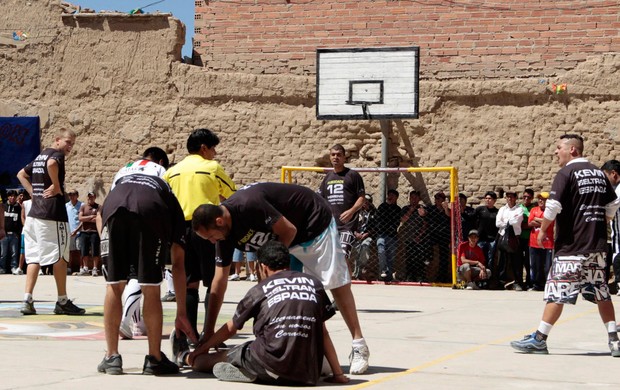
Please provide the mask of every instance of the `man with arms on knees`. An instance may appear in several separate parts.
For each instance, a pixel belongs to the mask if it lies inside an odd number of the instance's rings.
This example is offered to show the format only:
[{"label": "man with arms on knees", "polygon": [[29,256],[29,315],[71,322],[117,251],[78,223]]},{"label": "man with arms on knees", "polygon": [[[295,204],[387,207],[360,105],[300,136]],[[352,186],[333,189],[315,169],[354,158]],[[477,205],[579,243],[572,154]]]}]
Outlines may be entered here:
[{"label": "man with arms on knees", "polygon": [[134,174],[120,178],[108,196],[98,217],[98,228],[106,227],[109,240],[106,246],[105,234],[102,242],[104,258],[107,254],[105,275],[107,284],[104,305],[104,323],[107,348],[106,355],[97,368],[99,372],[110,374],[122,374],[122,358],[118,351],[119,329],[122,313],[122,293],[132,269],[137,270],[137,278],[144,296],[144,320],[147,332],[149,354],[145,356],[142,374],[163,375],[178,373],[179,368],[160,351],[163,318],[161,301],[159,297],[162,278],[163,255],[170,244],[174,281],[178,284],[176,328],[192,336],[191,326],[186,316],[184,287],[185,281],[184,258],[184,238],[185,230],[183,214],[177,200],[165,182],[158,177],[141,174]]},{"label": "man with arms on knees", "polygon": [[364,204],[365,189],[363,180],[359,173],[350,169],[345,166],[345,148],[340,144],[336,144],[330,150],[330,161],[333,167],[333,171],[327,173],[320,186],[318,191],[329,203],[339,231],[341,245],[345,253],[346,259],[348,260],[355,237],[354,233],[357,226],[357,212],[361,209]]},{"label": "man with arms on knees", "polygon": [[603,172],[583,158],[583,139],[580,135],[567,134],[560,137],[555,152],[560,168],[553,182],[550,197],[547,201],[543,219],[537,239],[540,247],[546,236],[548,226],[557,219],[556,228],[555,253],[545,287],[544,299],[547,302],[537,331],[521,340],[511,342],[512,347],[521,352],[547,354],[547,337],[553,326],[560,317],[564,304],[575,304],[580,292],[586,300],[596,303],[602,320],[608,335],[608,343],[612,357],[620,357],[620,350],[615,318],[615,313],[605,275],[606,255],[607,222],[613,218],[620,203],[609,181]]},{"label": "man with arms on knees", "polygon": [[[219,205],[221,200],[228,198],[236,191],[236,187],[221,165],[215,160],[216,148],[220,141],[217,135],[208,129],[197,129],[190,134],[187,141],[188,156],[164,173],[164,180],[168,183],[179,202],[183,211],[186,223],[186,257],[185,261],[187,276],[186,296],[187,314],[195,332],[198,332],[197,325],[199,298],[198,288],[201,280],[207,289],[204,302],[206,313],[201,341],[205,340],[213,333],[217,316],[227,285],[232,255],[222,256],[216,261],[216,248],[214,244],[196,235],[191,226],[192,214],[198,206],[205,203]],[[174,359],[180,351],[189,349],[185,335],[172,332],[171,339]],[[214,276],[220,276],[212,283]],[[218,298],[211,299],[214,295]]]},{"label": "man with arms on knees", "polygon": [[[296,385],[316,385],[320,375],[324,354],[330,364],[333,374],[329,381],[340,383],[349,382],[338,362],[337,356],[324,322],[336,314],[320,281],[315,277],[299,272],[289,270],[290,257],[287,247],[279,241],[269,241],[258,250],[258,258],[264,278],[259,284],[250,289],[238,305],[234,316],[209,339],[189,356],[193,369],[200,371],[213,371],[214,375],[222,381],[252,382],[257,381],[267,384]],[[210,354],[208,350],[231,338],[252,318],[255,339],[230,349]]]},{"label": "man with arms on knees", "polygon": [[318,278],[326,288],[331,290],[337,305],[352,335],[351,374],[363,374],[368,368],[369,350],[363,337],[352,292],[350,275],[339,240],[335,222],[328,204],[320,195],[305,187],[290,184],[274,183],[255,183],[242,188],[219,206],[205,204],[198,207],[194,213],[192,225],[198,235],[214,243],[220,241],[220,247],[230,251],[229,247],[233,246],[244,251],[254,251],[271,239],[276,239],[289,247],[291,255],[303,263],[304,271]]},{"label": "man with arms on knees", "polygon": [[478,238],[478,231],[473,229],[468,232],[468,241],[459,244],[457,254],[457,271],[459,276],[466,284],[466,289],[471,290],[475,290],[479,289],[475,282],[487,280],[490,277],[491,271],[486,268],[486,259],[481,248],[477,246]]},{"label": "man with arms on knees", "polygon": [[69,259],[69,235],[68,218],[64,200],[65,156],[70,153],[75,143],[76,135],[72,130],[63,129],[56,131],[53,146],[45,149],[29,164],[17,173],[17,177],[22,185],[32,197],[32,206],[27,216],[30,220],[28,229],[25,229],[25,249],[26,261],[28,265],[24,300],[21,313],[25,315],[31,315],[36,314],[32,295],[41,266],[53,265],[53,272],[57,288],[58,298],[54,310],[55,314],[79,315],[84,314],[85,310],[76,306],[68,299],[66,289],[67,263]]}]

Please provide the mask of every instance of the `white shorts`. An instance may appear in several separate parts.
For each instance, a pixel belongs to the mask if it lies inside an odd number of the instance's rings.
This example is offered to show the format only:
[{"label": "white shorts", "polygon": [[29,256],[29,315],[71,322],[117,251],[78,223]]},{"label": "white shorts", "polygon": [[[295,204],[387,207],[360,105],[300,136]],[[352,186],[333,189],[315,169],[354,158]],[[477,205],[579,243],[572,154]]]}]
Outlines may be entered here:
[{"label": "white shorts", "polygon": [[335,221],[333,218],[328,228],[313,240],[289,248],[289,253],[303,263],[304,271],[318,278],[327,290],[338,288],[351,283],[351,279],[348,266],[345,259],[345,254],[341,246],[339,235]]},{"label": "white shorts", "polygon": [[29,217],[27,225],[24,228],[25,250],[26,264],[38,264],[45,266],[54,264],[61,258],[68,263],[69,256],[69,234],[68,222],[62,222],[45,220]]}]

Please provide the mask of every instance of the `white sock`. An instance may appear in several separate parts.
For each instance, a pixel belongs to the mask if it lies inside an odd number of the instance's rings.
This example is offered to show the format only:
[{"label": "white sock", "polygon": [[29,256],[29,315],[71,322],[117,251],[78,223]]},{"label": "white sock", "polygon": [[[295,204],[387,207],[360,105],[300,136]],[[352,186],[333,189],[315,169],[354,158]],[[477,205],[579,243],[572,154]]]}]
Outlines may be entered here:
[{"label": "white sock", "polygon": [[553,326],[552,324],[547,323],[543,321],[541,321],[539,325],[538,330],[539,332],[545,335],[549,335],[550,332]]},{"label": "white sock", "polygon": [[617,331],[616,323],[615,321],[611,321],[604,324],[606,328],[608,333],[616,333]]},{"label": "white sock", "polygon": [[58,298],[58,302],[62,305],[66,304],[68,300],[68,299],[67,295],[59,295]]},{"label": "white sock", "polygon": [[366,343],[364,338],[359,338],[361,339],[353,339],[352,344],[353,347],[361,347],[366,346]]},{"label": "white sock", "polygon": [[32,294],[28,293],[25,293],[24,296],[24,301],[27,302],[31,303],[33,302],[33,298]]}]

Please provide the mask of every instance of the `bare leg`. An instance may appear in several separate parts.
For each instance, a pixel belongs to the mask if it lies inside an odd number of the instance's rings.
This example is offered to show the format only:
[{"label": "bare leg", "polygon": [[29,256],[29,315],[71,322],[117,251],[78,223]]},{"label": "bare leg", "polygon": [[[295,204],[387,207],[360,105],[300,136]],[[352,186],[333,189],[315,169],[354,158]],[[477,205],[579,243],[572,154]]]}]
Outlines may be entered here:
[{"label": "bare leg", "polygon": [[363,338],[362,332],[357,313],[355,301],[352,292],[350,283],[346,285],[332,290],[331,291],[345,322],[351,333],[353,339],[358,339]]},{"label": "bare leg", "polygon": [[152,355],[157,361],[161,360],[161,340],[163,321],[163,313],[162,306],[159,295],[160,295],[160,286],[147,286],[143,285],[141,286],[144,299],[144,303],[143,318],[146,326],[149,349],[149,355]]},{"label": "bare leg", "polygon": [[61,258],[53,266],[53,272],[57,288],[57,292],[59,296],[67,295],[66,288],[67,266],[67,262]]},{"label": "bare leg", "polygon": [[212,372],[213,367],[216,363],[221,362],[227,362],[227,351],[219,351],[214,353],[208,353],[197,356],[194,361],[192,368],[195,371],[208,372]]},{"label": "bare leg", "polygon": [[108,357],[114,354],[118,354],[119,327],[122,313],[122,308],[121,297],[126,283],[122,282],[117,284],[106,284],[106,293],[104,303],[104,326]]},{"label": "bare leg", "polygon": [[25,292],[31,294],[32,294],[38,277],[39,272],[41,268],[39,264],[31,263],[32,264],[28,264],[27,268],[26,283]]},{"label": "bare leg", "polygon": [[542,322],[543,321],[549,324],[554,325],[560,317],[562,313],[564,305],[552,302],[548,302],[545,306],[542,318]]},{"label": "bare leg", "polygon": [[600,316],[604,324],[611,321],[615,321],[615,312],[613,304],[614,303],[610,300],[611,301],[597,301]]},{"label": "bare leg", "polygon": [[101,270],[100,263],[100,257],[98,256],[94,257],[93,258],[93,268],[98,268],[96,269]]}]

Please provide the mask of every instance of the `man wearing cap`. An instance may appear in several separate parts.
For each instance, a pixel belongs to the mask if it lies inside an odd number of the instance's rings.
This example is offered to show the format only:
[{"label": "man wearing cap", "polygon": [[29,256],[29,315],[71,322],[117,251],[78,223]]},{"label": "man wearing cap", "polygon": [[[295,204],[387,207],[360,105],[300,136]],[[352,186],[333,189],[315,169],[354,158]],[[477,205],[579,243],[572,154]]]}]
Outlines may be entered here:
[{"label": "man wearing cap", "polygon": [[6,267],[10,267],[11,274],[20,275],[23,273],[19,267],[19,259],[22,229],[21,212],[21,206],[17,201],[17,191],[10,189],[7,193],[8,199],[5,205],[4,222],[6,237],[0,240],[1,253],[0,260],[0,275],[7,272]]},{"label": "man wearing cap", "polygon": [[79,275],[87,275],[89,260],[92,259],[93,268],[92,271],[92,276],[99,276],[99,270],[98,266],[100,262],[100,240],[96,225],[96,218],[100,205],[96,201],[96,194],[92,191],[88,193],[88,201],[80,207],[78,218],[82,225],[80,233],[80,249],[82,257],[82,266]]},{"label": "man wearing cap", "polygon": [[80,252],[77,246],[77,243],[81,226],[79,219],[79,213],[80,209],[83,204],[79,199],[79,192],[75,189],[73,189],[68,192],[69,201],[65,205],[67,211],[70,235],[70,244],[69,267],[72,268],[74,264],[81,272],[80,262],[81,264]]},{"label": "man wearing cap", "polygon": [[377,247],[380,277],[386,282],[391,282],[393,278],[393,264],[398,246],[398,228],[401,218],[401,209],[397,203],[399,192],[395,189],[389,189],[387,193],[387,198],[385,202],[380,205],[377,210],[375,222],[377,235]]},{"label": "man wearing cap", "polygon": [[486,268],[486,260],[482,251],[477,244],[478,240],[478,231],[473,229],[468,232],[468,240],[459,244],[457,255],[457,266],[459,278],[466,283],[467,289],[479,289],[475,282],[486,280],[490,277],[491,271]]},{"label": "man wearing cap", "polygon": [[555,253],[545,287],[544,299],[546,303],[537,331],[519,340],[511,342],[511,346],[518,351],[525,353],[548,354],[546,340],[554,324],[559,320],[565,304],[575,304],[580,293],[584,299],[597,304],[599,313],[608,336],[608,345],[612,357],[620,357],[620,343],[616,327],[615,312],[605,273],[607,244],[607,225],[613,218],[620,204],[612,186],[604,173],[583,157],[584,142],[581,136],[573,134],[564,134],[557,143],[555,153],[558,158],[558,164],[561,168],[554,179],[537,240],[540,246],[546,237],[548,226],[556,219]]},{"label": "man wearing cap", "polygon": [[447,197],[443,191],[439,191],[434,196],[434,206],[428,208],[428,222],[429,228],[427,237],[429,241],[429,246],[434,254],[433,248],[437,248],[438,258],[439,261],[437,275],[437,282],[450,283],[452,279],[451,267],[450,244],[451,237],[450,224],[450,215],[449,204],[446,200]]},{"label": "man wearing cap", "polygon": [[467,241],[468,237],[467,235],[470,230],[474,229],[475,215],[475,209],[467,204],[468,197],[464,193],[459,193],[458,197],[459,201],[461,219],[462,241]]},{"label": "man wearing cap", "polygon": [[544,216],[546,202],[549,197],[549,192],[540,192],[537,197],[538,201],[538,205],[531,209],[528,218],[528,225],[531,229],[529,247],[530,257],[530,266],[532,286],[529,290],[543,291],[547,275],[551,264],[553,249],[554,222],[550,223],[541,246],[538,243],[538,237]]},{"label": "man wearing cap", "polygon": [[374,216],[376,209],[372,202],[373,200],[371,194],[365,194],[365,201],[358,215],[358,222],[356,231],[354,233],[356,241],[355,244],[355,250],[357,255],[353,264],[353,269],[352,276],[355,280],[361,278],[366,271],[365,268],[370,255],[370,248],[373,242],[372,231],[374,228]]},{"label": "man wearing cap", "polygon": [[480,206],[475,209],[475,218],[477,221],[477,229],[479,233],[479,238],[478,245],[482,250],[485,256],[487,265],[493,272],[495,269],[494,259],[496,248],[496,239],[498,231],[496,224],[496,218],[498,210],[495,206],[497,195],[494,191],[487,191],[483,197],[484,205]]}]

